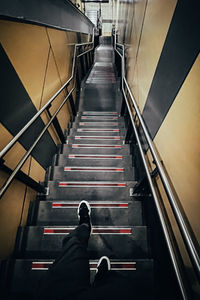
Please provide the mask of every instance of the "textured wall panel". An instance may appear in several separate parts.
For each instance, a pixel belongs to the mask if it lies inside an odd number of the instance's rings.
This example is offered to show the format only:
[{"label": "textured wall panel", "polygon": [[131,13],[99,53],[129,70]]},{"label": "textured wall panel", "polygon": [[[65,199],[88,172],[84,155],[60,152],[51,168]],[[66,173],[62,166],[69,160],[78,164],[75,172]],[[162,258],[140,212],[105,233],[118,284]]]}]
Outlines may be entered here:
[{"label": "textured wall panel", "polygon": [[200,122],[200,103],[199,99],[200,93],[200,87],[199,83],[200,73],[200,55],[199,55],[186,79],[162,125],[154,140],[159,152],[161,155],[177,193],[181,201],[181,203],[187,215],[198,240],[200,243],[200,232],[199,228],[200,212],[200,204],[199,200],[200,190]]},{"label": "textured wall panel", "polygon": [[[0,121],[13,136],[15,136],[31,118],[35,115],[37,111],[31,100],[28,95],[15,71],[8,58],[3,48],[0,46],[1,84],[1,94],[3,99],[0,103]],[[44,167],[48,167],[51,162],[51,158],[56,150],[56,146],[49,134],[48,135],[47,131],[41,140],[32,153],[33,157]],[[40,117],[26,132],[19,140],[26,150],[31,146],[35,139],[41,131],[44,125]],[[46,150],[48,146],[48,156]]]},{"label": "textured wall panel", "polygon": [[199,10],[200,6],[199,2],[183,0],[178,2],[168,33],[154,77],[151,86],[143,112],[143,116],[152,137],[155,136],[176,96],[193,64],[200,50],[200,42],[199,37],[200,33],[199,18]]},{"label": "textured wall panel", "polygon": [[50,47],[45,27],[33,26],[33,25],[14,22],[0,20],[0,40],[5,51],[10,61],[18,75],[28,94],[37,109],[39,109],[41,105],[41,98],[43,87],[45,75],[46,67],[48,60],[48,53]]}]

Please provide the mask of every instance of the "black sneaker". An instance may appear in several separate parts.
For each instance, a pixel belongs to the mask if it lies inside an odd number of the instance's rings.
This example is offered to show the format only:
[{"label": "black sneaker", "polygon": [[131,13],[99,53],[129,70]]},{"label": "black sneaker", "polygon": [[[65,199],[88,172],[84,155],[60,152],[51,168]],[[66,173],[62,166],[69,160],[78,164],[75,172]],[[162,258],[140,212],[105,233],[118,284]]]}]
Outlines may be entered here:
[{"label": "black sneaker", "polygon": [[90,229],[91,232],[91,222],[90,218],[91,210],[90,206],[88,202],[84,200],[82,200],[79,204],[77,211],[78,216],[79,220],[79,225],[84,224],[82,223],[87,224]]},{"label": "black sneaker", "polygon": [[108,257],[106,256],[102,256],[99,261],[97,265],[97,269],[95,279],[101,279],[109,270],[110,272],[111,266],[110,261]]}]

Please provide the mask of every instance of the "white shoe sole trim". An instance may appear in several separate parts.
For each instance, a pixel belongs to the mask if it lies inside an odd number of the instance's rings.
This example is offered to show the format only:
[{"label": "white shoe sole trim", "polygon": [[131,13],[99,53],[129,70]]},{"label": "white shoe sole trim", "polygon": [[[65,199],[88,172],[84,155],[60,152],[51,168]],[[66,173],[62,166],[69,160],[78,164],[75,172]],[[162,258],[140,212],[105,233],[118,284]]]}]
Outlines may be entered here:
[{"label": "white shoe sole trim", "polygon": [[79,205],[77,211],[78,218],[80,219],[79,212],[80,207],[82,203],[85,203],[87,207],[89,212],[88,213],[90,217],[91,212],[91,208],[89,203],[87,201],[83,200],[79,203]]},{"label": "white shoe sole trim", "polygon": [[103,259],[106,259],[108,266],[108,270],[111,270],[111,266],[110,259],[106,256],[102,256],[98,262],[96,272],[98,272],[98,267],[101,263]]}]

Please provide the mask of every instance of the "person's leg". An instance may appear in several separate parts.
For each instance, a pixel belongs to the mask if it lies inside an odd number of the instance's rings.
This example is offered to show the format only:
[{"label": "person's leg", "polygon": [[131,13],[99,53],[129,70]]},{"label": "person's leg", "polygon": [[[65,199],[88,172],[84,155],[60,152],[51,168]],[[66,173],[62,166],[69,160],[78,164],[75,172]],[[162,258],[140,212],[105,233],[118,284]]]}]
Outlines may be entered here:
[{"label": "person's leg", "polygon": [[[102,257],[99,261],[97,267],[97,272],[94,281],[90,290],[83,293],[81,300],[102,300],[100,299],[108,300],[113,299],[118,300],[125,299],[130,299],[130,295],[134,295],[135,290],[134,283],[128,277],[117,271],[112,271],[110,261],[108,257]],[[139,299],[138,297],[134,299]]]},{"label": "person's leg", "polygon": [[97,265],[97,268],[95,278],[93,284],[93,286],[98,287],[96,286],[102,285],[102,284],[107,276],[109,276],[111,268],[111,264],[109,258],[106,256],[102,256],[104,257],[101,257]]},{"label": "person's leg", "polygon": [[[87,246],[90,235],[91,229],[90,219],[89,216],[88,211],[85,206],[82,212],[84,216],[80,217],[79,226],[68,235],[63,241],[63,250],[61,254],[55,261],[47,273],[43,281],[40,285],[39,293],[37,295],[37,299],[49,299],[47,300],[53,299],[57,300],[62,299],[66,299],[66,295],[68,299],[77,299],[78,295],[87,290],[90,286],[90,279],[89,260],[87,250]],[[78,211],[80,213],[80,207]]]}]

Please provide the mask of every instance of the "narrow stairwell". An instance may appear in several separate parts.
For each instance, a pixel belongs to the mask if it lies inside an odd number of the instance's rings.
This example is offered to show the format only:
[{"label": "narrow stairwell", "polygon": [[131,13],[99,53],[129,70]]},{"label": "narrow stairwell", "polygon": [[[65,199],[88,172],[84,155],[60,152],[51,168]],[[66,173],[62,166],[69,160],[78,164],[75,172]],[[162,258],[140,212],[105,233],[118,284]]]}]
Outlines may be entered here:
[{"label": "narrow stairwell", "polygon": [[70,233],[77,225],[77,208],[80,200],[88,200],[92,209],[91,216],[93,231],[88,246],[92,279],[98,259],[105,254],[111,259],[111,269],[122,272],[133,280],[133,284],[138,284],[151,300],[153,287],[153,261],[151,257],[151,251],[148,240],[148,230],[143,212],[142,197],[138,200],[133,197],[133,189],[137,182],[129,144],[125,144],[126,125],[123,117],[120,116],[121,100],[113,62],[113,50],[111,45],[102,45],[96,49],[95,62],[91,71],[85,82],[81,93],[80,104],[80,109],[71,127],[65,144],[63,144],[52,165],[48,177],[47,195],[40,195],[35,203],[30,209],[28,225],[19,230],[14,258],[9,262],[8,273],[13,275],[8,284],[12,295],[18,294],[30,298],[42,276],[53,262],[56,256],[60,253],[63,239],[65,235]]}]

